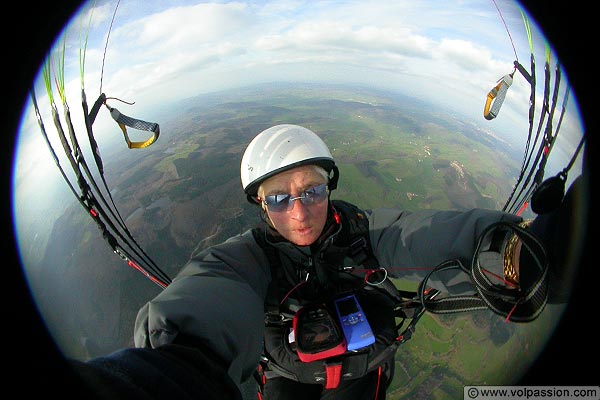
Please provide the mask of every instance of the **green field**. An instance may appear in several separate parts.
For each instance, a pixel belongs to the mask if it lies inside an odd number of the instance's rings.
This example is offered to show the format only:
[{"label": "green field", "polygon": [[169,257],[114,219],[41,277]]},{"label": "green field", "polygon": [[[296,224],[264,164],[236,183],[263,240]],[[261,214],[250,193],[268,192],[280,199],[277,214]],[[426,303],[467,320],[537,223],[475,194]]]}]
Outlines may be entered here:
[{"label": "green field", "polygon": [[[290,123],[303,125],[317,132],[329,146],[341,172],[340,186],[333,196],[355,202],[366,208],[386,206],[412,209],[433,208],[438,209],[483,207],[500,208],[512,189],[511,182],[518,172],[518,162],[509,156],[503,146],[472,126],[443,113],[435,113],[415,100],[365,89],[335,87],[329,88],[294,86],[284,88],[265,88],[255,91],[250,90],[242,96],[236,91],[229,101],[227,92],[214,104],[201,108],[190,106],[187,115],[195,121],[193,130],[178,134],[177,154],[186,154],[187,158],[177,157],[177,170],[193,170],[195,174],[215,175],[215,171],[203,157],[192,157],[189,148],[182,148],[191,142],[202,143],[199,149],[211,154],[235,154],[232,158],[212,165],[237,171],[244,145],[259,131],[275,124]],[[460,171],[463,186],[469,187],[467,192],[452,190]]]}]

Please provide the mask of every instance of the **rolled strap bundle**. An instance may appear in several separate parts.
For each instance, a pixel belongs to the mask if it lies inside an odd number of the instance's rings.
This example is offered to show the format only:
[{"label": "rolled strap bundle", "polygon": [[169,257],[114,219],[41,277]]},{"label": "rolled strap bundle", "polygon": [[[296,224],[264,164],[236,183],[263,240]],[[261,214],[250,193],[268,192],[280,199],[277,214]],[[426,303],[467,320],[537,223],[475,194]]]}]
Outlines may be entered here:
[{"label": "rolled strap bundle", "polygon": [[[499,222],[487,228],[480,237],[473,260],[471,271],[471,278],[480,297],[491,310],[500,315],[504,316],[509,320],[517,322],[526,322],[534,320],[543,310],[548,300],[548,286],[547,282],[548,260],[544,246],[537,238],[522,225],[506,222]],[[491,265],[486,265],[481,249],[483,244],[487,242],[489,235],[496,235],[501,231],[506,231],[507,239],[502,253],[503,278],[499,279],[492,271]],[[520,256],[514,251],[520,241]],[[518,269],[515,264],[518,257]]]},{"label": "rolled strap bundle", "polygon": [[[418,295],[425,309],[433,313],[443,314],[488,309],[512,322],[528,322],[537,318],[545,307],[548,297],[548,258],[544,246],[525,226],[505,221],[501,221],[487,227],[479,237],[470,268],[465,268],[459,260],[449,260],[440,264],[429,273],[419,285]],[[451,269],[459,269],[468,274],[474,287],[474,294],[470,295],[426,297],[427,282],[434,273]],[[517,243],[519,248],[517,253]]]}]

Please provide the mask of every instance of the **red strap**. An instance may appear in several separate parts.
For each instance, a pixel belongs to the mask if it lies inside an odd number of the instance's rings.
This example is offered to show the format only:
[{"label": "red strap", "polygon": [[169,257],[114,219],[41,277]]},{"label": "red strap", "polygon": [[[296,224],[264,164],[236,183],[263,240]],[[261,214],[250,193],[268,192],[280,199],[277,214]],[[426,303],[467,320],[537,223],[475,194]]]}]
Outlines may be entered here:
[{"label": "red strap", "polygon": [[518,216],[520,216],[525,210],[528,206],[529,203],[527,202],[525,202],[521,207],[516,214]]},{"label": "red strap", "polygon": [[326,382],[325,389],[332,389],[337,388],[340,382],[341,378],[342,364],[338,363],[336,364],[326,365]]},{"label": "red strap", "polygon": [[374,400],[378,400],[379,396],[379,390],[381,382],[382,367],[380,366],[378,369],[377,384],[375,396]]},{"label": "red strap", "polygon": [[263,393],[265,385],[267,380],[264,367],[263,365],[259,363],[259,364],[256,371],[255,377],[257,381],[258,385],[257,396],[257,400],[263,400]]}]

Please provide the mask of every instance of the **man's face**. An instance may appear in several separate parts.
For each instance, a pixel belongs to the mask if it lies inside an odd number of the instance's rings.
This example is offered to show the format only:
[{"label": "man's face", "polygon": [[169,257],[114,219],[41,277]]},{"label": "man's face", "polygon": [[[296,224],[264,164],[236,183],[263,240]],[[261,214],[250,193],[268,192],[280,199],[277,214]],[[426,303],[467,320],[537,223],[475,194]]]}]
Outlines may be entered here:
[{"label": "man's face", "polygon": [[[316,195],[312,204],[303,204],[301,199],[293,200],[289,211],[286,206],[280,212],[262,204],[274,228],[287,240],[297,245],[304,246],[312,244],[320,235],[326,222],[328,207],[327,195],[323,196]],[[307,195],[311,196],[312,189],[327,182],[326,178],[311,165],[299,167],[283,172],[268,179],[261,185],[259,196],[263,200],[267,196],[276,195],[280,198],[284,195],[289,195],[293,198]],[[282,204],[288,204],[287,198]]]}]

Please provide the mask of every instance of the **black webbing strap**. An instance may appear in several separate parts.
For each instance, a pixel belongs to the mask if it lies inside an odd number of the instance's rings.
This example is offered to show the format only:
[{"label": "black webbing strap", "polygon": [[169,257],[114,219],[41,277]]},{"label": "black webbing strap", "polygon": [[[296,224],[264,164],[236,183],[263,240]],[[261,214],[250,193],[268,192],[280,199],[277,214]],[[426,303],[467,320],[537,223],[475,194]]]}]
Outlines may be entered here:
[{"label": "black webbing strap", "polygon": [[[425,309],[433,313],[443,314],[479,310],[487,308],[513,322],[526,322],[534,320],[543,310],[547,301],[548,293],[547,281],[548,261],[545,249],[541,242],[532,234],[525,229],[516,224],[504,221],[500,221],[487,227],[478,240],[471,267],[468,271],[459,260],[449,260],[440,264],[429,273],[420,284],[418,290],[418,296]],[[521,241],[520,284],[518,288],[508,287],[495,275],[483,265],[483,254],[489,252],[483,250],[483,245],[490,242],[492,236],[498,234],[498,230],[503,231],[508,235],[515,234]],[[426,292],[427,282],[433,273],[452,269],[459,269],[469,275],[476,294],[464,296],[448,296],[440,298],[426,298]],[[498,253],[498,261],[503,259]]]}]

